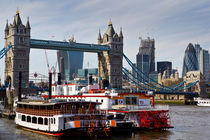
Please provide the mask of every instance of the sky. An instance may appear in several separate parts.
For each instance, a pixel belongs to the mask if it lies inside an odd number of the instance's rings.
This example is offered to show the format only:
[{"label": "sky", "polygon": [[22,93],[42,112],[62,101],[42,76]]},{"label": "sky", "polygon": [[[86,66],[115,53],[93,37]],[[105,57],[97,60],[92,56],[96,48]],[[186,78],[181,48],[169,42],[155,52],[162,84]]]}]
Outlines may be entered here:
[{"label": "sky", "polygon": [[[85,43],[97,43],[98,32],[101,31],[102,35],[106,32],[110,18],[112,22],[115,30],[119,34],[121,26],[124,37],[124,53],[132,62],[136,62],[136,54],[138,53],[140,42],[139,37],[145,39],[149,36],[155,39],[155,61],[172,61],[172,67],[179,70],[179,74],[181,77],[184,52],[187,46],[190,42],[194,44],[199,43],[203,49],[210,50],[210,0],[102,0],[32,0],[0,0],[0,7],[1,11],[0,16],[0,51],[4,46],[4,29],[8,18],[9,23],[13,23],[13,18],[18,8],[23,24],[26,24],[27,17],[29,17],[31,28],[31,38],[35,39],[68,40],[73,35],[76,42]],[[31,49],[30,54],[30,73],[41,73],[47,75],[48,71],[45,54],[44,50]],[[84,62],[84,68],[97,68],[97,54],[93,53],[85,53]],[[50,67],[56,64],[56,51],[47,51]],[[4,66],[4,59],[0,59],[0,76],[3,80]],[[123,65],[129,69],[127,62],[123,61]]]}]

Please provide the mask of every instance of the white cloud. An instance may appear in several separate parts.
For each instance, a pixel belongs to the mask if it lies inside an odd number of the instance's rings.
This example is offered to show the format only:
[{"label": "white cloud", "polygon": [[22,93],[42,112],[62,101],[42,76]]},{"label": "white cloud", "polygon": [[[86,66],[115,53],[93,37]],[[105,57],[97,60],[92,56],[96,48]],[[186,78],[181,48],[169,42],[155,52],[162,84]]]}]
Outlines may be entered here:
[{"label": "white cloud", "polygon": [[[110,0],[102,1],[98,0],[84,1],[85,0],[73,1],[63,0],[62,2],[58,0],[35,0],[13,0],[7,1],[5,0],[0,2],[0,8],[3,12],[0,16],[0,49],[3,48],[4,43],[3,36],[6,19],[9,19],[9,23],[13,21],[13,15],[15,14],[17,7],[20,9],[21,16],[23,23],[26,23],[27,16],[29,16],[32,29],[32,38],[48,39],[52,39],[51,36],[54,35],[56,40],[62,40],[71,36],[74,35],[77,42],[97,43],[97,38],[99,27],[102,33],[106,31],[108,22],[111,17],[116,32],[119,33],[120,27],[123,27],[124,41],[124,52],[134,63],[139,45],[139,34],[145,38],[147,35],[147,31],[156,41],[156,60],[167,60],[172,61],[175,67],[179,66],[179,70],[181,70],[184,51],[189,42],[204,44],[206,49],[209,49],[209,43],[210,21],[209,19],[210,3],[206,0],[199,1],[195,0],[150,0],[146,1],[142,0],[122,0]],[[30,71],[35,71],[46,74],[47,72],[46,62],[43,50],[31,50],[30,63]],[[87,62],[93,62],[93,65],[89,64],[92,68],[97,66],[97,59],[96,55],[89,54],[85,56],[85,64],[87,67]],[[55,51],[48,51],[49,63],[54,65],[56,56]],[[3,60],[0,60],[0,65],[1,76],[3,73]],[[126,66],[128,65],[124,62]]]}]

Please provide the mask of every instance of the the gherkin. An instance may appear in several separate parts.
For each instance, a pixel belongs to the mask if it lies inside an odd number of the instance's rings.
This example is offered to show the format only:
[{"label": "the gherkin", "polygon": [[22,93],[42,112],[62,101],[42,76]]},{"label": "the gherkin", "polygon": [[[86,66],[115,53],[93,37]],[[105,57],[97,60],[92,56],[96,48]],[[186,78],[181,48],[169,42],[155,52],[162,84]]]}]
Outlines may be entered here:
[{"label": "the gherkin", "polygon": [[186,48],[183,62],[183,69],[182,76],[183,78],[188,71],[193,71],[198,70],[198,60],[196,56],[196,52],[194,47],[192,43],[189,43],[188,47]]}]

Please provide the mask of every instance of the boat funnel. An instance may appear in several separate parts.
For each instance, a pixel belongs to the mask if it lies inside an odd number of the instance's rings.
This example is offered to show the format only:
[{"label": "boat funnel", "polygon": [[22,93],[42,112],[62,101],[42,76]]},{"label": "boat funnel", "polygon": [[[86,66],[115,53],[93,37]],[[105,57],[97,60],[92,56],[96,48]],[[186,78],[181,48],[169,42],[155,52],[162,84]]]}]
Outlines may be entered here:
[{"label": "boat funnel", "polygon": [[52,91],[52,73],[49,73],[49,99],[51,99]]},{"label": "boat funnel", "polygon": [[56,84],[61,85],[61,73],[58,73],[58,83]]},{"label": "boat funnel", "polygon": [[93,80],[92,75],[91,73],[88,78],[89,81],[89,85],[92,85],[93,84]]}]

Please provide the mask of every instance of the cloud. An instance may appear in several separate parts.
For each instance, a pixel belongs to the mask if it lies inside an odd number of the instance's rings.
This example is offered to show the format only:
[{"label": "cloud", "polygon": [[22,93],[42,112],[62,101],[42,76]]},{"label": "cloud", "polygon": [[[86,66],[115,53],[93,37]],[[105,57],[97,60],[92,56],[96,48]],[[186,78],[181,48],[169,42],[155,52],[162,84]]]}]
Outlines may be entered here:
[{"label": "cloud", "polygon": [[[106,31],[109,19],[111,18],[116,32],[119,33],[120,26],[123,28],[124,40],[124,53],[134,62],[138,51],[140,42],[138,38],[140,34],[145,39],[148,34],[156,39],[156,60],[168,60],[173,62],[174,67],[179,67],[179,70],[181,70],[184,52],[189,42],[195,43],[199,42],[201,46],[209,50],[209,42],[210,22],[210,4],[208,0],[196,1],[198,0],[184,0],[180,1],[170,0],[131,0],[133,1],[125,0],[124,1],[118,0],[110,0],[102,1],[96,0],[86,1],[82,0],[74,1],[63,0],[62,2],[58,0],[18,0],[20,1],[10,0],[8,1],[4,0],[0,2],[0,7],[1,11],[5,11],[0,16],[0,50],[4,45],[4,29],[7,18],[11,24],[11,22],[18,6],[23,23],[26,23],[27,16],[29,16],[32,30],[31,35],[32,38],[48,39],[60,40],[67,39],[74,35],[77,42],[92,43],[97,43],[97,38],[99,27],[101,30],[102,34]],[[34,71],[47,74],[46,62],[44,54],[44,50],[31,50],[30,59],[30,72]],[[87,68],[87,62],[91,62],[90,67],[97,67],[97,54],[86,54],[84,64]],[[56,51],[48,51],[49,61],[50,65],[54,65],[56,60]],[[0,62],[0,75],[3,75],[3,58]],[[125,62],[123,62],[125,66],[129,65]],[[52,34],[56,37],[51,38]]]}]

